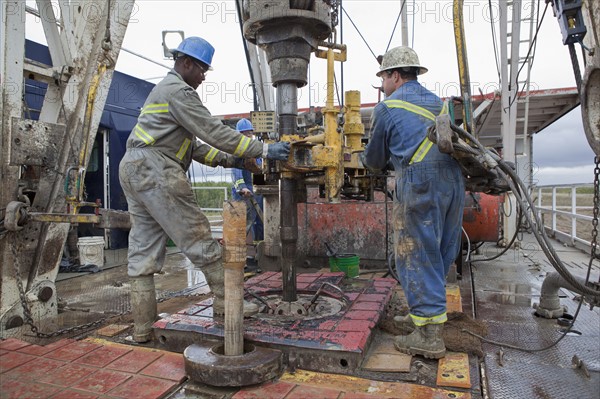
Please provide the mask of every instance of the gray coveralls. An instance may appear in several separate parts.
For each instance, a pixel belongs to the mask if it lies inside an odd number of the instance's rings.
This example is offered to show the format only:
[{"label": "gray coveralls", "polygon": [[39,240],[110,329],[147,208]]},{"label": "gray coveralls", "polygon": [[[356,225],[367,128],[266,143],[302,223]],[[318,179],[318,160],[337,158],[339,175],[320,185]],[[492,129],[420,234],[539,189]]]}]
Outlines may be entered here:
[{"label": "gray coveralls", "polygon": [[199,268],[213,264],[221,259],[221,246],[212,238],[209,221],[198,206],[186,173],[193,159],[208,166],[238,167],[239,158],[256,158],[265,156],[266,146],[224,125],[205,108],[195,90],[185,82],[177,72],[172,70],[149,94],[135,126],[128,139],[126,152],[120,164],[119,178],[127,199],[132,225],[129,237],[128,260],[128,276],[133,277],[151,275],[160,271],[164,263],[167,239],[171,238],[178,248]]}]

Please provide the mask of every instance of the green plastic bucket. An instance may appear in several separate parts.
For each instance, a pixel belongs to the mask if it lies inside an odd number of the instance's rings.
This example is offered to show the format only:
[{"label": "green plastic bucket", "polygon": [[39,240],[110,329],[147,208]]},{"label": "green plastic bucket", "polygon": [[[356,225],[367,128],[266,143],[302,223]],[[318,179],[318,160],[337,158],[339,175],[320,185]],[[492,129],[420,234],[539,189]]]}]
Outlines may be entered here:
[{"label": "green plastic bucket", "polygon": [[338,255],[329,257],[329,261],[330,271],[335,272],[344,272],[347,278],[352,278],[359,276],[359,266],[360,260],[359,256],[352,254],[338,254]]}]

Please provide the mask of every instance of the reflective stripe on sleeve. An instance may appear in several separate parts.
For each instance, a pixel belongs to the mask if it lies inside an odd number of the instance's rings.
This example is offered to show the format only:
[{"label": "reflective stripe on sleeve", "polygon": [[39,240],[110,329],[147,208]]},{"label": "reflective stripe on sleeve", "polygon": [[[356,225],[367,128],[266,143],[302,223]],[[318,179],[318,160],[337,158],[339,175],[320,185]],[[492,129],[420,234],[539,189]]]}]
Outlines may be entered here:
[{"label": "reflective stripe on sleeve", "polygon": [[[424,108],[402,100],[385,100],[384,103],[389,108],[400,108],[424,117],[433,121],[435,121],[436,118],[434,114],[428,110]],[[433,145],[433,143],[426,137],[425,137],[411,158],[409,164],[412,164],[416,162],[421,162],[425,157]],[[440,115],[448,113],[448,101],[445,101],[441,110]]]},{"label": "reflective stripe on sleeve", "polygon": [[237,179],[239,180],[235,181],[234,186],[236,189],[236,190],[240,187],[238,186],[245,183],[244,179],[243,178],[241,179]]},{"label": "reflective stripe on sleeve", "polygon": [[212,165],[212,163],[219,151],[217,149],[213,148],[211,148],[208,153],[205,157],[205,163],[208,165]]},{"label": "reflective stripe on sleeve", "polygon": [[236,149],[235,150],[233,155],[240,157],[246,152],[251,141],[251,138],[244,136],[243,135]]},{"label": "reflective stripe on sleeve", "polygon": [[449,111],[449,100],[445,100],[447,101],[444,101],[442,109],[439,114],[440,115],[447,114]]},{"label": "reflective stripe on sleeve", "polygon": [[165,113],[169,112],[168,105],[168,103],[163,103],[161,104],[149,104],[142,108],[141,114],[164,113]]},{"label": "reflective stripe on sleeve", "polygon": [[405,101],[399,100],[385,100],[384,103],[388,108],[400,108],[414,113],[422,116],[433,121],[435,120],[435,115],[428,110],[424,108]]},{"label": "reflective stripe on sleeve", "polygon": [[136,124],[135,128],[134,126],[135,135],[139,138],[147,145],[153,145],[155,141],[155,139],[149,134],[145,131],[137,124]]},{"label": "reflective stripe on sleeve", "polygon": [[191,140],[186,138],[182,144],[179,150],[176,155],[177,158],[181,160],[182,160],[186,153],[191,143]]},{"label": "reflective stripe on sleeve", "polygon": [[423,317],[410,314],[410,316],[412,320],[415,325],[420,327],[429,324],[441,324],[446,322],[447,320],[447,313],[445,312],[441,314],[436,316],[428,317]]}]

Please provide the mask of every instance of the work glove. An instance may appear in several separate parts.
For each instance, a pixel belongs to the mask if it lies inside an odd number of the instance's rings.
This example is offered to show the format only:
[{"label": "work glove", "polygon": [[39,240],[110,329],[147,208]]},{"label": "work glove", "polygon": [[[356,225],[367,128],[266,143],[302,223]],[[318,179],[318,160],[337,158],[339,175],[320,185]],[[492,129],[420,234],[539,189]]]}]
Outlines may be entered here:
[{"label": "work glove", "polygon": [[242,169],[247,170],[254,174],[262,174],[263,172],[261,167],[258,163],[256,158],[237,158],[237,156],[234,160],[233,167],[237,169]]},{"label": "work glove", "polygon": [[290,151],[290,142],[277,142],[272,144],[268,144],[267,153],[267,158],[270,159],[284,161],[288,159]]},{"label": "work glove", "polygon": [[239,193],[242,197],[247,198],[249,198],[253,196],[253,194],[249,189],[245,188],[242,188]]}]

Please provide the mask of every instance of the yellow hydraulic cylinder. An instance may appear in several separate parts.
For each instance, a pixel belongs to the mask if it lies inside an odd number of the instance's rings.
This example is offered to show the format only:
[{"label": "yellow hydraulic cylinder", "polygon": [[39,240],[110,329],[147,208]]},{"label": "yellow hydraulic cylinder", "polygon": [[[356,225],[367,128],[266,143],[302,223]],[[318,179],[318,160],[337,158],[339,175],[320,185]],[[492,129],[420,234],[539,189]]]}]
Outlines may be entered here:
[{"label": "yellow hydraulic cylinder", "polygon": [[343,184],[342,142],[342,134],[338,130],[337,120],[338,108],[333,106],[334,96],[334,58],[333,49],[328,49],[327,60],[327,95],[326,106],[323,111],[324,115],[325,129],[325,146],[332,149],[331,155],[334,165],[326,168],[325,172],[326,178],[325,182],[326,196],[328,202],[340,202],[340,191]]},{"label": "yellow hydraulic cylinder", "polygon": [[[318,50],[316,53],[317,57],[327,59],[327,92],[326,105],[323,110],[325,130],[324,135],[325,135],[324,146],[320,147],[318,146],[313,148],[313,156],[315,165],[325,167],[325,192],[328,203],[336,203],[340,202],[340,193],[343,182],[344,173],[343,164],[343,154],[342,152],[343,140],[341,129],[338,129],[337,116],[339,112],[339,108],[334,106],[334,61],[338,61],[342,62],[346,60],[346,49],[345,45],[334,45],[326,43],[320,43],[327,47],[327,50]],[[337,54],[334,49],[339,50]]]},{"label": "yellow hydraulic cylinder", "polygon": [[362,123],[360,112],[360,107],[361,103],[359,91],[354,90],[352,91],[347,91],[345,94],[346,120],[344,126],[345,143],[347,148],[352,152],[363,151],[364,147],[361,140],[364,135],[364,126]]}]

